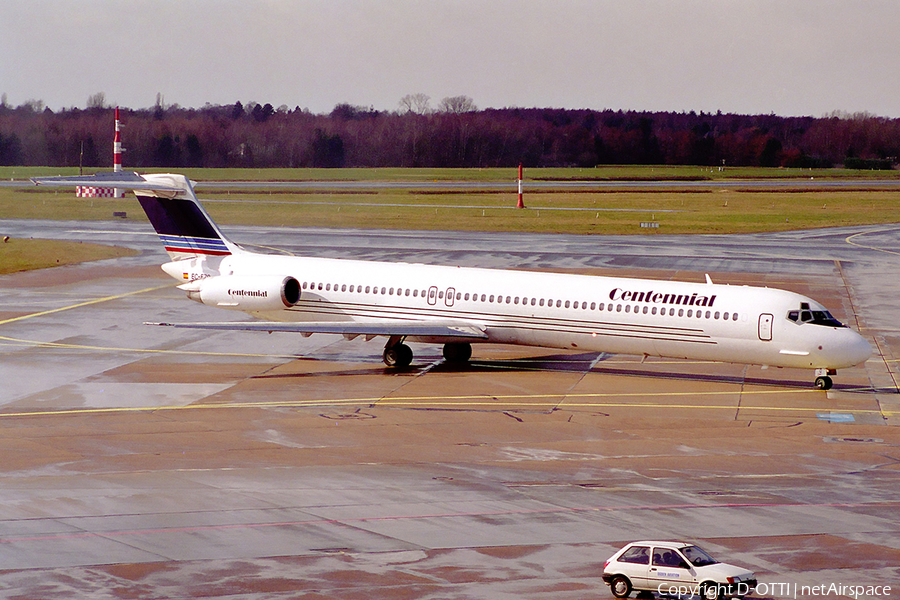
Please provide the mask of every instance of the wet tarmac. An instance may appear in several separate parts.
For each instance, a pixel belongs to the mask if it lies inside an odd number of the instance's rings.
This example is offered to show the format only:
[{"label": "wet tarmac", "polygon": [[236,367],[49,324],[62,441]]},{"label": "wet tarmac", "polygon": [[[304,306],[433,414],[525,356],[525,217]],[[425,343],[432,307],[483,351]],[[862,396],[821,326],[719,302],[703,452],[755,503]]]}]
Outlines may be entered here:
[{"label": "wet tarmac", "polygon": [[146,320],[183,321],[236,317],[189,301],[157,267],[166,260],[154,233],[142,224],[0,221],[3,235],[87,239],[136,247],[139,256],[0,278],[0,596],[11,598],[269,598],[576,599],[612,596],[599,578],[605,559],[628,540],[662,538],[695,541],[719,558],[756,570],[767,598],[842,597],[803,593],[803,586],[839,585],[900,587],[900,400],[898,390],[900,238],[897,225],[744,236],[582,236],[256,228],[226,228],[237,242],[296,254],[687,279],[781,287],[811,295],[867,337],[878,352],[864,365],[839,372],[829,392],[815,391],[807,371],[549,350],[489,345],[475,346],[471,366],[453,369],[442,363],[439,346],[417,345],[413,368],[395,373],[381,364],[382,341],[345,341],[341,336],[205,332],[143,326]]}]

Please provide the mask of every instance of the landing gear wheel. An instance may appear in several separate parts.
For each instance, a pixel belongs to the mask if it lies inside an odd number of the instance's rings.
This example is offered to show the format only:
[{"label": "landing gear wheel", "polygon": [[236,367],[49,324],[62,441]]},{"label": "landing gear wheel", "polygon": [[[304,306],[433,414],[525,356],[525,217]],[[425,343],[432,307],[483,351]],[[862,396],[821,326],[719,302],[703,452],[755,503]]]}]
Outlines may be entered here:
[{"label": "landing gear wheel", "polygon": [[443,356],[448,363],[465,363],[471,358],[472,352],[472,348],[470,343],[448,343],[443,346]]},{"label": "landing gear wheel", "polygon": [[628,578],[622,575],[616,575],[610,582],[610,589],[612,594],[617,598],[627,598],[632,590],[632,585]]},{"label": "landing gear wheel", "polygon": [[815,379],[815,387],[820,390],[828,390],[832,388],[833,382],[831,378],[827,376],[820,376]]},{"label": "landing gear wheel", "polygon": [[386,347],[383,354],[383,360],[386,365],[390,367],[404,368],[411,364],[413,357],[413,353],[410,347],[401,343]]}]

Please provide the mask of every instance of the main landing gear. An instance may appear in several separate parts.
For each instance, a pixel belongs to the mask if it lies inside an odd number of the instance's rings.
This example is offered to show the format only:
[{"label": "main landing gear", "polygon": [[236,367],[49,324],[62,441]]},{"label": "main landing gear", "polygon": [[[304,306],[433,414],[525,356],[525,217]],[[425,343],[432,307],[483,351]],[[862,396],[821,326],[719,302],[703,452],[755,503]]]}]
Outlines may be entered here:
[{"label": "main landing gear", "polygon": [[470,343],[462,343],[448,343],[443,346],[443,355],[447,363],[460,364],[468,362],[472,354],[472,348]]},{"label": "main landing gear", "polygon": [[401,337],[393,336],[388,340],[383,353],[383,361],[389,367],[404,368],[409,366],[413,358],[413,353],[410,347],[403,343]]},{"label": "main landing gear", "polygon": [[828,390],[832,388],[833,382],[830,376],[836,374],[836,369],[816,369],[815,387],[820,390]]},{"label": "main landing gear", "polygon": [[[388,341],[384,349],[383,356],[384,363],[389,367],[404,368],[409,366],[413,358],[413,353],[410,347],[403,342],[404,338],[397,336],[392,336]],[[471,358],[472,352],[471,344],[466,342],[461,343],[450,343],[444,344],[443,351],[444,358],[447,363],[458,364],[466,363]]]}]

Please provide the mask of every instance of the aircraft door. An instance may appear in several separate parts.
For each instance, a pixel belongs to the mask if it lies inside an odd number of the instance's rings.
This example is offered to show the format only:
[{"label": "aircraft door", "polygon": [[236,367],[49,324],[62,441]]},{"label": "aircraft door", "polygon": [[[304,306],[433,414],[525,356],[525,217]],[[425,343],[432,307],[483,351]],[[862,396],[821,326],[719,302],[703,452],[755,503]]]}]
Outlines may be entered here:
[{"label": "aircraft door", "polygon": [[427,301],[429,305],[436,305],[437,299],[438,290],[436,286],[431,286],[428,291]]},{"label": "aircraft door", "polygon": [[455,295],[455,289],[451,287],[447,289],[445,297],[445,302],[446,306],[450,307],[454,305]]},{"label": "aircraft door", "polygon": [[772,335],[773,315],[769,314],[761,314],[759,318],[758,329],[758,336],[761,341],[772,341]]}]

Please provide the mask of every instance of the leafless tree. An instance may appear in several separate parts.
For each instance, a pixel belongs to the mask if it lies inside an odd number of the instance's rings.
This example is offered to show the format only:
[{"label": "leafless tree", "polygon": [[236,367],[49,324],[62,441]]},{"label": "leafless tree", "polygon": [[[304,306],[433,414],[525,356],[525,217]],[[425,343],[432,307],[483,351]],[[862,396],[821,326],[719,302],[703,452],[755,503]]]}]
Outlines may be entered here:
[{"label": "leafless tree", "polygon": [[448,97],[441,100],[438,110],[445,113],[460,114],[477,111],[477,108],[472,98],[464,95]]},{"label": "leafless tree", "polygon": [[99,108],[97,109],[107,108],[106,100],[104,92],[98,92],[88,97],[87,104],[87,109]]},{"label": "leafless tree", "polygon": [[399,102],[400,110],[400,114],[412,113],[421,115],[430,113],[431,109],[429,105],[430,97],[423,93],[405,95]]}]

